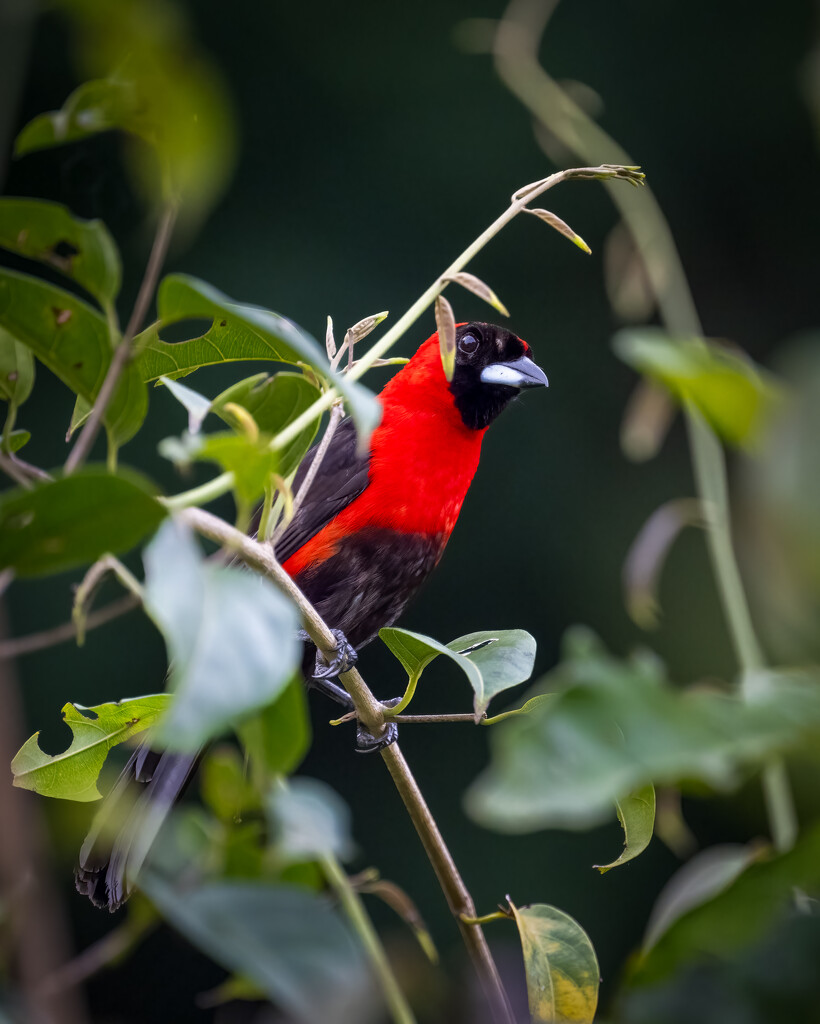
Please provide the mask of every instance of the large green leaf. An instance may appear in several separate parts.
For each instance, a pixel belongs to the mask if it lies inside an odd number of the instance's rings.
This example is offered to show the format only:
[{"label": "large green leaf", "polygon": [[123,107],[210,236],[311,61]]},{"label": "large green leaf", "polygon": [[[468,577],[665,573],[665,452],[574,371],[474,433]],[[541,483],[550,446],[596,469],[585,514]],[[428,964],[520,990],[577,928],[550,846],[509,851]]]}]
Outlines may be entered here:
[{"label": "large green leaf", "polygon": [[[218,395],[211,404],[211,410],[231,425],[235,422],[225,410],[226,404],[233,403],[243,407],[250,413],[262,433],[270,435],[275,435],[309,407],[319,396],[319,390],[304,375],[286,372],[281,372],[272,376],[258,374],[239,382]],[[315,437],[319,424],[318,418],[290,443],[278,451],[279,473],[285,477],[293,473]]]},{"label": "large green leaf", "polygon": [[104,553],[120,553],[128,550],[156,529],[166,514],[165,508],[154,496],[154,489],[145,479],[132,472],[107,473],[102,467],[89,466],[65,478],[38,484],[30,490],[11,490],[0,496],[0,568],[11,567],[20,575],[35,575],[58,572],[94,561]]},{"label": "large green leaf", "polygon": [[30,395],[33,388],[35,373],[34,359],[31,350],[16,339],[4,328],[0,326],[0,398],[17,406],[25,402]]},{"label": "large green leaf", "polygon": [[633,859],[646,849],[653,835],[656,803],[654,786],[648,785],[616,801],[616,812],[624,832],[624,848],[617,859],[606,865],[594,865],[602,874]]},{"label": "large green leaf", "polygon": [[541,904],[518,908],[511,903],[523,950],[531,1019],[534,1024],[592,1024],[598,1000],[599,970],[595,952],[584,930],[568,915],[552,906]]},{"label": "large green leaf", "polygon": [[[30,348],[39,360],[61,379],[69,388],[88,402],[93,403],[102,385],[112,358],[112,348],[108,325],[104,317],[88,304],[62,289],[31,276],[0,268],[0,324],[16,339]],[[132,364],[122,374],[106,410],[104,423],[114,443],[120,446],[137,433],[147,413],[147,389]]]},{"label": "large green leaf", "polygon": [[154,724],[172,699],[166,694],[156,694],[87,708],[69,702],[62,708],[62,718],[72,731],[72,743],[63,753],[51,756],[43,752],[38,743],[39,731],[29,738],[14,758],[11,765],[14,785],[46,796],[85,802],[102,798],[97,786],[97,780],[110,749]]},{"label": "large green leaf", "polygon": [[446,645],[426,636],[395,627],[380,629],[379,636],[405,668],[409,678],[408,699],[393,710],[396,714],[406,706],[424,669],[439,655],[444,655],[456,663],[467,677],[474,692],[474,709],[477,722],[481,719],[492,697],[506,689],[519,684],[530,677],[535,655],[535,640],[523,630],[504,630],[475,632],[459,638]]},{"label": "large green leaf", "polygon": [[267,814],[277,855],[288,861],[311,861],[329,855],[345,860],[351,857],[355,848],[351,833],[351,815],[348,806],[335,790],[320,780],[304,777],[294,777],[273,787],[267,802]]},{"label": "large green leaf", "polygon": [[256,760],[268,773],[288,775],[298,767],[310,746],[312,734],[304,686],[300,675],[292,679],[276,700],[239,726],[238,730],[241,741],[251,758]]},{"label": "large green leaf", "polygon": [[635,985],[652,984],[668,976],[686,963],[726,958],[757,941],[764,933],[794,903],[796,891],[813,898],[820,895],[820,825],[816,824],[802,836],[791,852],[753,863],[738,875],[734,865],[735,879],[714,897],[678,917],[642,958],[634,962],[630,980]]},{"label": "large green leaf", "polygon": [[[254,306],[237,304],[215,288],[190,276],[176,274],[163,278],[157,297],[159,322],[142,333],[136,341],[140,354],[137,365],[144,381],[152,381],[162,376],[178,379],[203,366],[235,361],[268,360],[293,364],[306,363],[333,382],[347,401],[360,433],[366,438],[379,421],[381,410],[377,400],[367,389],[332,371],[324,351],[313,338],[290,321],[271,311]],[[160,338],[162,327],[188,319],[212,319],[212,325],[204,335],[187,341],[168,343]]]},{"label": "large green leaf", "polygon": [[702,687],[682,692],[669,684],[657,659],[642,654],[625,661],[610,655],[588,631],[576,630],[568,634],[563,662],[537,685],[538,691],[556,692],[555,699],[494,727],[491,732],[492,764],[467,793],[468,812],[482,824],[505,831],[522,832],[545,827],[585,828],[608,820],[613,804],[641,787],[652,783],[674,785],[694,779],[722,789],[738,784],[744,772],[778,751],[787,750],[816,737],[820,726],[820,689],[815,678],[781,675],[759,688],[750,701]]},{"label": "large green leaf", "polygon": [[0,246],[27,257],[47,264],[74,280],[104,306],[111,305],[118,294],[121,278],[120,256],[113,239],[102,221],[78,219],[63,205],[42,200],[2,198],[0,202]]},{"label": "large green leaf", "polygon": [[224,470],[233,473],[233,488],[240,504],[246,511],[262,496],[272,474],[278,471],[279,466],[278,453],[270,447],[269,438],[262,437],[252,438],[245,435],[226,432],[219,432],[206,435],[185,433],[181,438],[165,438],[159,445],[159,452],[183,468],[195,461],[215,462]]},{"label": "large green leaf", "polygon": [[297,639],[299,620],[295,606],[267,580],[237,568],[207,564],[191,533],[171,520],[158,533],[145,552],[145,607],[165,637],[171,663],[169,685],[177,696],[159,729],[160,741],[172,749],[191,751],[271,702],[285,687],[299,663],[300,645]]},{"label": "large green leaf", "polygon": [[259,985],[271,1001],[291,1017],[308,1024],[320,1021],[362,1020],[366,1003],[372,999],[372,985],[360,947],[353,939],[337,912],[322,898],[302,889],[248,882],[222,882],[176,889],[154,870],[146,870],[142,873],[140,885],[168,923],[223,967],[235,971]]},{"label": "large green leaf", "polygon": [[779,396],[779,389],[771,377],[745,357],[720,345],[697,338],[674,338],[657,328],[632,328],[619,331],[613,340],[614,351],[627,364],[661,383],[682,403],[692,402],[717,433],[727,442],[737,445],[751,445],[757,440]]}]

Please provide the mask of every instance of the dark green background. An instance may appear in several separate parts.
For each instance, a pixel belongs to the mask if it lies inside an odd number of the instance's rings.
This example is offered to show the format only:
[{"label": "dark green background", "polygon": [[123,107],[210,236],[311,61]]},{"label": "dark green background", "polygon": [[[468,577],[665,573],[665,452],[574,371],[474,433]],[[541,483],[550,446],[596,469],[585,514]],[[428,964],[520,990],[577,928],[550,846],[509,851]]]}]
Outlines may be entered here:
[{"label": "dark green background", "polygon": [[[498,17],[502,7],[486,1],[298,5],[202,2],[186,4],[194,32],[222,69],[235,103],[241,145],[236,178],[200,233],[173,248],[167,268],[199,275],[237,299],[272,306],[321,338],[329,312],[340,335],[345,325],[384,308],[396,318],[469,241],[505,207],[511,191],[553,170],[533,139],[529,116],[497,81],[489,58],[459,52],[453,30],[466,17]],[[735,671],[700,534],[682,537],[663,576],[663,624],[653,636],[641,635],[623,612],[619,571],[632,537],[658,503],[693,491],[683,430],[676,425],[658,460],[639,467],[625,462],[618,445],[619,421],[635,378],[611,353],[608,340],[618,325],[607,304],[602,275],[603,242],[617,218],[604,189],[582,182],[551,192],[548,202],[594,249],[589,258],[530,217],[518,219],[471,266],[512,309],[511,327],[529,341],[550,379],[550,391],[526,395],[487,436],[481,467],[440,570],[401,624],[446,640],[478,628],[525,627],[537,637],[539,671],[553,664],[566,625],[587,622],[618,652],[649,641],[681,682]],[[818,153],[804,86],[807,61],[817,37],[813,6],[803,0],[763,3],[566,2],[554,15],[542,55],[552,74],[589,83],[605,101],[601,123],[642,164],[671,224],[708,335],[731,338],[764,364],[789,335],[818,324]],[[613,858],[621,842],[617,825],[588,834],[543,833],[528,837],[501,837],[474,827],[460,811],[460,795],[486,761],[486,734],[463,726],[404,729],[402,744],[482,911],[504,898],[554,903],[580,920],[599,951],[606,1001],[662,883],[678,864],[659,840],[634,864],[600,878],[590,865]],[[458,936],[380,760],[353,756],[351,733],[327,729],[328,708],[317,701],[316,742],[304,770],[331,780],[353,807],[360,866],[374,864],[414,896],[431,927],[451,975],[462,969]],[[66,699],[90,704],[158,689],[163,680],[163,645],[151,627],[137,616],[94,634],[81,651],[69,645],[20,660],[19,673],[32,729],[54,721]],[[123,181],[116,138],[105,137],[10,164],[3,191],[59,199],[80,215],[106,218],[124,253],[126,272],[121,313],[131,308],[150,235],[144,212]],[[96,1021],[233,1021],[193,1007],[194,996],[221,975],[167,934],[151,940],[130,965],[97,980],[89,990]],[[52,13],[35,21],[17,103],[4,109],[17,129],[38,112],[59,107],[75,82],[64,23]],[[66,457],[63,436],[73,403],[63,386],[40,369],[38,386],[18,425],[38,428],[27,452],[39,464],[56,465]],[[57,879],[83,945],[110,925],[73,894],[71,865],[88,809],[47,807],[61,840],[54,850]],[[184,486],[156,453],[157,440],[184,427],[183,412],[164,391],[155,391],[148,425],[120,456],[172,490]],[[765,830],[756,795],[745,800],[688,804],[688,817],[702,841],[746,840]],[[24,633],[68,618],[70,577],[13,587],[9,611],[14,633]],[[417,709],[461,711],[469,704],[464,680],[437,663],[424,678]],[[402,675],[384,651],[372,648],[362,656],[364,674],[381,697],[398,694]],[[4,97],[12,98],[15,67],[26,53],[25,23],[9,5]],[[187,382],[211,396],[241,374],[233,369],[199,374]],[[458,319],[487,318],[477,298],[452,294]],[[399,346],[407,356],[435,328],[429,312]],[[57,749],[63,736],[52,727],[43,740]],[[148,987],[136,972],[149,966],[155,973]],[[490,934],[504,947],[505,925]]]}]

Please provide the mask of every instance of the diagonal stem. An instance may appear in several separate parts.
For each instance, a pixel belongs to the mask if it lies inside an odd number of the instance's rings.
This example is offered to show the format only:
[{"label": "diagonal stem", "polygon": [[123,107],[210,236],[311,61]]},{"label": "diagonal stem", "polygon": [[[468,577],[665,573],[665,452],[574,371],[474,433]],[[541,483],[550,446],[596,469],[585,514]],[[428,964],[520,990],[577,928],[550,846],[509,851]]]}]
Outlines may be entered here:
[{"label": "diagonal stem", "polygon": [[[461,917],[475,918],[475,906],[417,783],[398,746],[396,742],[380,752],[418,833],[450,907],[457,920],[463,939],[474,965],[496,1024],[514,1024],[514,1019],[496,967],[480,925],[466,923]],[[269,578],[295,602],[301,613],[306,631],[317,648],[329,657],[335,649],[336,640],[328,627],[305,596],[275,559],[269,545],[257,542],[219,518],[201,509],[187,509],[179,514],[179,518],[200,534],[231,550],[249,566]],[[369,689],[359,672],[354,668],[339,677],[353,701],[358,716],[373,736],[379,737],[385,729],[384,708]]]}]

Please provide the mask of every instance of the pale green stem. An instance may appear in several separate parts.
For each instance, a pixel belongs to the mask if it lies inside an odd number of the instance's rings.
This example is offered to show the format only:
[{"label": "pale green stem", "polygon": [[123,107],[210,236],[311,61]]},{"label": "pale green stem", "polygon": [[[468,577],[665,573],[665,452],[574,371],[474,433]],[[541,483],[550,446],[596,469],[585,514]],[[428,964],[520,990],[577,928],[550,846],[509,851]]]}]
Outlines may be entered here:
[{"label": "pale green stem", "polygon": [[419,679],[420,674],[416,674],[409,677],[406,689],[400,701],[394,706],[385,709],[385,717],[393,717],[400,714],[410,703],[415,693]]},{"label": "pale green stem", "polygon": [[415,1024],[415,1017],[397,982],[384,949],[359,896],[352,887],[346,874],[334,856],[327,854],[320,857],[322,869],[329,883],[334,890],[347,917],[360,940],[376,975],[395,1024]]}]

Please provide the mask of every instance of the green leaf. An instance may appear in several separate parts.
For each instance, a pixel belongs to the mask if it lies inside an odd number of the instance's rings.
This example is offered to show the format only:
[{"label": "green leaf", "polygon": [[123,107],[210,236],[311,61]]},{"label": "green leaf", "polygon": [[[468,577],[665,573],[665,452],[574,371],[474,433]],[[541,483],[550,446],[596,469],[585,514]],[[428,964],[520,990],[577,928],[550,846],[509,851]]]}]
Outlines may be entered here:
[{"label": "green leaf", "polygon": [[67,703],[62,710],[62,717],[73,733],[71,744],[63,753],[53,756],[45,754],[38,744],[39,731],[29,738],[14,758],[11,765],[14,785],[50,797],[86,802],[102,798],[97,786],[97,780],[110,749],[154,724],[167,707],[171,698],[166,694],[157,694],[86,708],[79,704]]},{"label": "green leaf", "polygon": [[[734,860],[727,859],[716,876],[725,884],[713,898],[683,913],[660,936],[646,954],[634,964],[630,980],[633,985],[654,984],[680,968],[683,964],[729,957],[756,942],[793,904],[796,890],[811,898],[820,895],[820,825],[816,824],[804,833],[790,852],[753,863],[744,870],[739,857]],[[737,875],[729,885],[725,883],[733,874]]]},{"label": "green leaf", "polygon": [[533,1024],[592,1024],[597,1006],[599,981],[599,967],[592,944],[583,929],[568,915],[552,906],[540,904],[519,908],[510,903],[519,932],[524,958],[530,1013]]},{"label": "green leaf", "polygon": [[137,101],[132,87],[124,81],[112,79],[91,81],[82,84],[67,98],[62,109],[38,115],[21,130],[15,141],[14,156],[20,157],[29,153],[73,142],[101,132],[123,127],[126,121],[134,115]]},{"label": "green leaf", "polygon": [[773,379],[748,359],[734,351],[700,338],[675,339],[657,328],[627,328],[614,336],[613,345],[615,352],[625,363],[664,385],[681,404],[693,403],[717,434],[730,444],[748,446],[756,442],[781,394]]},{"label": "green leaf", "polygon": [[[140,354],[137,364],[143,380],[147,382],[163,376],[178,380],[200,367],[234,361],[269,360],[293,364],[306,363],[332,382],[344,397],[356,422],[360,435],[367,439],[380,418],[381,408],[376,398],[364,387],[332,371],[324,351],[313,338],[290,321],[271,311],[254,306],[237,304],[212,286],[187,275],[168,275],[160,284],[157,301],[160,322],[147,329],[135,340]],[[177,343],[163,342],[160,337],[162,327],[185,320],[214,318],[210,329],[200,337]]]},{"label": "green leaf", "polygon": [[24,447],[31,439],[31,435],[29,431],[21,429],[11,431],[9,438],[8,452],[15,453]]},{"label": "green leaf", "polygon": [[298,674],[283,690],[279,697],[253,717],[239,725],[238,732],[243,745],[250,756],[272,774],[290,774],[299,766],[311,744],[311,728],[304,686]]},{"label": "green leaf", "polygon": [[19,341],[3,327],[0,327],[0,398],[17,406],[22,405],[30,395],[33,388],[35,373],[34,359],[31,350]]},{"label": "green leaf", "polygon": [[816,742],[820,724],[820,690],[816,678],[781,675],[752,699],[742,700],[737,696],[703,688],[680,690],[669,684],[657,659],[642,653],[624,661],[609,654],[588,631],[574,630],[568,635],[563,662],[537,685],[537,690],[555,693],[555,699],[493,728],[491,735],[492,763],[467,792],[467,810],[477,822],[503,831],[524,832],[547,827],[588,828],[610,818],[612,804],[645,785],[673,785],[695,780],[725,790],[738,784],[746,773],[775,753]]},{"label": "green leaf", "polygon": [[244,811],[257,808],[259,804],[259,798],[254,788],[246,777],[243,765],[236,748],[224,745],[210,751],[201,768],[200,781],[200,788],[203,800],[220,820],[227,823],[234,823]]},{"label": "green leaf", "polygon": [[[232,426],[236,423],[225,410],[225,406],[229,403],[240,405],[250,413],[263,434],[275,435],[309,407],[319,397],[320,392],[304,375],[285,372],[280,372],[271,377],[264,373],[255,375],[237,383],[217,396],[211,404],[212,411]],[[289,444],[278,451],[279,472],[285,478],[293,473],[312,443],[320,424],[318,418]]]},{"label": "green leaf", "polygon": [[168,923],[222,966],[257,983],[277,1007],[306,1024],[337,1019],[342,1006],[351,1013],[350,1019],[365,1019],[364,1006],[356,1013],[356,998],[372,1001],[372,985],[362,953],[338,914],[322,898],[304,890],[256,883],[227,882],[175,889],[154,870],[143,872],[140,885]]},{"label": "green leaf", "polygon": [[635,858],[646,849],[653,835],[656,804],[654,786],[648,785],[616,801],[616,811],[624,832],[624,849],[616,860],[607,865],[594,865],[602,874]]},{"label": "green leaf", "polygon": [[[456,663],[466,675],[474,691],[474,707],[476,722],[481,719],[491,698],[505,689],[525,681],[531,674],[535,653],[535,640],[523,630],[480,631],[461,637],[446,645],[423,635],[392,627],[380,630],[379,636],[407,671],[409,679],[408,695],[411,695],[423,671],[438,655],[443,654]],[[396,714],[405,707],[409,700],[393,710]],[[462,654],[467,648],[476,648],[468,653]]]},{"label": "green leaf", "polygon": [[297,777],[280,784],[271,791],[267,804],[267,813],[277,854],[285,860],[297,862],[315,860],[330,854],[347,861],[355,850],[351,834],[351,815],[348,806],[335,790],[320,780]]},{"label": "green leaf", "polygon": [[271,702],[289,682],[300,660],[299,619],[295,606],[267,580],[237,568],[207,564],[192,535],[179,524],[169,520],[146,549],[144,558],[146,570],[145,607],[165,637],[171,663],[169,685],[177,696],[159,731],[158,741],[175,750],[194,751],[210,739]]},{"label": "green leaf", "polygon": [[184,434],[182,438],[167,438],[160,443],[159,452],[179,465],[187,465],[194,461],[215,462],[234,475],[234,490],[240,503],[247,508],[253,505],[262,495],[272,473],[276,473],[279,467],[278,453],[271,448],[267,437],[250,438],[246,435],[221,432],[205,435]]},{"label": "green leaf", "polygon": [[144,478],[132,472],[107,473],[102,467],[89,466],[69,477],[38,484],[30,490],[11,490],[0,496],[0,568],[13,567],[19,575],[37,575],[58,572],[91,562],[108,552],[116,554],[127,551],[155,529],[166,515],[166,510],[154,496],[154,489]]},{"label": "green leaf", "polygon": [[78,219],[63,205],[42,200],[2,198],[0,202],[0,246],[28,258],[45,263],[75,281],[104,306],[112,305],[119,291],[121,280],[121,264],[116,244],[102,221]]},{"label": "green leaf", "polygon": [[[30,348],[39,360],[72,390],[88,402],[93,403],[102,385],[112,358],[111,340],[106,319],[88,304],[63,290],[31,276],[0,268],[0,324],[17,340]],[[132,363],[122,374],[104,416],[104,423],[115,444],[120,446],[137,433],[147,413],[147,390]]]},{"label": "green leaf", "polygon": [[724,844],[711,847],[695,855],[676,872],[663,888],[654,905],[647,924],[643,944],[643,954],[647,953],[670,927],[686,913],[712,900],[738,877],[761,852],[750,847],[734,844]]}]

